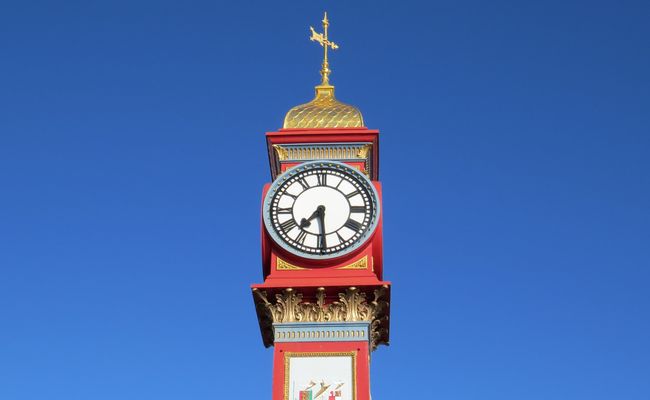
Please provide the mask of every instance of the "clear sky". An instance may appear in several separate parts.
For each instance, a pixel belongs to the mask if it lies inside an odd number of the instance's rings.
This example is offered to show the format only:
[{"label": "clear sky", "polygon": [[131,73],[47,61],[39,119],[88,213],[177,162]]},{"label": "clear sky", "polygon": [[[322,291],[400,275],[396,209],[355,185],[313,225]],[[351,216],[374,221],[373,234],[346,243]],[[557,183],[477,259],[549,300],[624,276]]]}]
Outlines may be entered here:
[{"label": "clear sky", "polygon": [[385,272],[393,287],[391,345],[372,354],[373,399],[504,400],[647,400],[650,396],[650,165],[650,3],[646,1],[246,1],[19,1],[0,3],[0,400],[270,399],[272,351],[262,347],[249,286],[262,281],[259,245],[261,188],[270,179],[263,132],[278,129],[288,108],[309,100],[319,79],[320,47],[308,40],[308,25],[318,25],[324,10],[329,10],[331,38],[341,46],[331,57],[332,78],[340,100],[359,106],[369,127],[381,129],[381,177],[384,187]]}]

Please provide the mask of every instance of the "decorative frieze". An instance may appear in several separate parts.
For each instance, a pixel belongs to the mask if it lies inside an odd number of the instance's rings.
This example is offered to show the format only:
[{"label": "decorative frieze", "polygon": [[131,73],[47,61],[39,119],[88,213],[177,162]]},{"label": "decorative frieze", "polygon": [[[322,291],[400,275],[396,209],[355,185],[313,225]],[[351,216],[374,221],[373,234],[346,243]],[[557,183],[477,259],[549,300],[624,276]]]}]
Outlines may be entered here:
[{"label": "decorative frieze", "polygon": [[388,317],[389,313],[388,292],[388,286],[382,286],[371,291],[373,299],[368,301],[366,292],[354,287],[349,287],[342,293],[338,293],[338,300],[327,302],[325,288],[320,288],[316,290],[314,301],[305,301],[303,293],[291,288],[284,289],[273,298],[269,298],[266,291],[253,289],[253,293],[265,345],[270,347],[274,342],[273,324],[287,323],[350,322],[365,321],[369,323],[369,339],[373,350],[380,344],[388,344]]},{"label": "decorative frieze", "polygon": [[282,165],[287,163],[292,164],[318,160],[332,160],[346,162],[359,162],[363,163],[366,175],[370,176],[370,171],[372,171],[372,143],[364,142],[357,143],[326,143],[296,144],[272,144],[271,161],[273,180],[282,172]]},{"label": "decorative frieze", "polygon": [[275,342],[305,342],[320,341],[337,342],[344,341],[348,342],[353,341],[370,342],[369,325],[367,321],[361,322],[334,322],[306,323],[302,322],[296,323],[273,323],[274,339]]},{"label": "decorative frieze", "polygon": [[[352,263],[336,268],[342,270],[364,270],[368,269],[368,258],[369,257],[365,256]],[[307,268],[302,267],[294,265],[278,257],[276,259],[276,269],[279,271],[298,271],[307,270]]]}]

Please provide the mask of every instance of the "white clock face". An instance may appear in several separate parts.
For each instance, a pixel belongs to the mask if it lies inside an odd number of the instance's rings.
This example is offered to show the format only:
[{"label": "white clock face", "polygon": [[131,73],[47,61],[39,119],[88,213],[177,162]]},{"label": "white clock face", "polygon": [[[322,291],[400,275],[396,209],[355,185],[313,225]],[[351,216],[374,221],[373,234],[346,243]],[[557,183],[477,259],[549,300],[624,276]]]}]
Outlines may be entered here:
[{"label": "white clock face", "polygon": [[264,207],[264,221],[267,229],[276,242],[286,250],[303,257],[314,259],[321,259],[337,257],[355,250],[372,234],[377,223],[379,214],[379,203],[375,189],[369,180],[357,170],[342,163],[330,161],[314,161],[299,165],[286,172],[275,181],[266,197]]}]

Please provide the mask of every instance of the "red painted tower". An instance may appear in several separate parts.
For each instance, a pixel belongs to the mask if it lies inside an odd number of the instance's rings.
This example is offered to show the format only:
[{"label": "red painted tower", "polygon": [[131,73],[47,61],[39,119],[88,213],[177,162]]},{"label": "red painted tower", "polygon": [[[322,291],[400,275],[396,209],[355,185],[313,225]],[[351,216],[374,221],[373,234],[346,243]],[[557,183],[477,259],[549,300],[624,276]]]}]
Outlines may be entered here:
[{"label": "red painted tower", "polygon": [[329,82],[328,49],[338,49],[337,45],[328,39],[328,19],[325,13],[322,35],[311,28],[311,39],[324,47],[324,59],[321,71],[322,79],[311,102],[292,108],[286,115],[283,128],[266,134],[272,181],[264,187],[262,207],[262,259],[264,283],[251,286],[264,346],[274,346],[273,400],[370,400],[369,371],[370,354],[379,344],[388,344],[390,283],[383,280],[381,186],[378,180],[379,166],[378,142],[379,132],[365,128],[361,113],[357,108],[340,102],[334,97],[334,88]]}]

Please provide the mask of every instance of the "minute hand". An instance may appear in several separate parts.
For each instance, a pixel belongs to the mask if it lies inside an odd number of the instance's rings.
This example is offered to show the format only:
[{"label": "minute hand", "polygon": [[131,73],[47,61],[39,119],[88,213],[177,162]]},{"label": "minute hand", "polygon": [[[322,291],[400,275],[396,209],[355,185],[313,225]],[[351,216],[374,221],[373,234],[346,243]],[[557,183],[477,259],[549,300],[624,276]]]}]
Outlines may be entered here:
[{"label": "minute hand", "polygon": [[319,220],[320,234],[321,232],[320,238],[321,238],[320,242],[320,246],[321,250],[325,250],[326,246],[327,247],[326,243],[325,232],[325,226],[324,222],[325,214],[325,208],[323,207],[318,216]]}]

